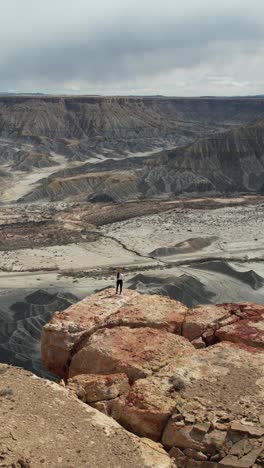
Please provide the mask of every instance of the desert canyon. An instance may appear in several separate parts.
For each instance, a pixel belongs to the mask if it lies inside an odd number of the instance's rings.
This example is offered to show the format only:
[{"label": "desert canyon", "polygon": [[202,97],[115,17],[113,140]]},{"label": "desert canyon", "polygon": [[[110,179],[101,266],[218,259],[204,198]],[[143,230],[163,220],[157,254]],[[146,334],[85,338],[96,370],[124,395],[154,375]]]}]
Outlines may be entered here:
[{"label": "desert canyon", "polygon": [[[69,96],[0,96],[0,381],[1,426],[6,428],[0,442],[0,466],[16,468],[60,467],[203,468],[259,468],[264,466],[264,119],[264,98],[193,98]],[[124,268],[125,286],[123,296],[114,294],[116,268]],[[35,439],[25,428],[33,424],[38,428]]]}]

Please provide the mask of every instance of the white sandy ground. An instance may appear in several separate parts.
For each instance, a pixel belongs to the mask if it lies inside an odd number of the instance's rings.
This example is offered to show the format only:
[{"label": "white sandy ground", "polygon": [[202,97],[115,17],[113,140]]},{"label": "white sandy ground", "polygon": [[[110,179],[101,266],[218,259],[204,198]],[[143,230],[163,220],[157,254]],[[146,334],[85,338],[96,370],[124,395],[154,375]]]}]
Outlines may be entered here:
[{"label": "white sandy ground", "polygon": [[[2,309],[4,302],[4,297],[11,295],[20,290],[25,290],[25,295],[37,289],[44,289],[50,292],[65,291],[70,292],[79,298],[92,294],[96,290],[115,285],[115,276],[96,278],[81,278],[75,279],[74,277],[61,275],[56,272],[39,272],[35,273],[26,273],[22,272],[10,273],[0,273],[0,286],[1,307]],[[238,280],[230,277],[223,274],[192,268],[188,266],[181,266],[162,270],[158,269],[154,269],[144,271],[144,275],[163,277],[178,277],[182,275],[188,275],[193,277],[205,285],[207,289],[215,294],[212,301],[215,303],[252,301],[250,302],[264,303],[264,286],[255,292],[248,284],[243,284]],[[241,264],[237,263],[229,263],[234,269],[242,271],[255,270],[260,276],[264,277],[264,262],[256,264],[254,263]],[[129,279],[135,276],[136,272],[125,275],[125,286],[128,285]],[[140,272],[140,266],[138,272]]]},{"label": "white sandy ground", "polygon": [[29,173],[18,171],[12,173],[13,177],[10,181],[8,187],[7,186],[1,196],[1,202],[9,202],[16,201],[37,187],[37,182],[42,179],[47,177],[56,171],[57,171],[59,166],[53,166],[51,167],[37,170],[33,172]]},{"label": "white sandy ground", "polygon": [[[76,272],[80,270],[100,270],[106,267],[129,266],[138,267],[136,272],[126,276],[127,280],[144,269],[144,274],[170,276],[190,275],[196,278],[215,294],[214,302],[237,301],[245,300],[264,302],[264,288],[256,290],[238,280],[222,274],[193,268],[188,265],[168,268],[158,260],[149,259],[127,251],[115,240],[102,238],[95,242],[33,249],[24,249],[0,253],[0,287],[1,291],[27,288],[32,289],[45,288],[59,290],[69,290],[81,297],[98,289],[114,284],[115,277],[85,278],[64,277],[59,274],[66,270],[72,270]],[[224,208],[216,210],[185,210],[184,214],[177,211],[133,219],[101,228],[101,232],[119,239],[128,247],[144,255],[159,247],[169,247],[181,241],[196,237],[218,236],[212,245],[199,251],[162,258],[162,261],[170,262],[179,260],[189,262],[193,259],[211,257],[222,258],[233,258],[233,267],[237,270],[244,271],[253,270],[264,278],[264,206],[256,206]],[[147,266],[151,266],[151,270],[145,271]],[[156,264],[164,269],[156,268]]]},{"label": "white sandy ground", "polygon": [[[138,265],[140,267],[161,262],[146,257],[150,252],[161,247],[169,247],[192,238],[204,238],[214,236],[218,238],[209,246],[200,250],[161,258],[162,262],[189,261],[199,258],[215,257],[220,258],[231,258],[235,260],[247,259],[252,261],[256,258],[264,258],[264,205],[222,208],[215,210],[187,210],[183,213],[176,210],[159,214],[137,218],[103,227],[100,229],[101,233],[112,236],[127,246],[132,252],[126,251],[116,240],[101,238],[97,242],[73,244],[65,246],[48,247],[35,249],[23,249],[15,251],[8,251],[0,253],[0,269],[4,272],[14,272],[49,269],[59,271],[71,269],[76,271],[107,267]],[[136,255],[133,250],[144,256]]]},{"label": "white sandy ground", "polygon": [[0,271],[9,272],[26,272],[30,270],[36,270],[34,271],[49,269],[59,271],[67,270],[71,269],[76,270],[87,270],[96,268],[100,268],[112,266],[116,267],[121,265],[124,266],[139,265],[157,263],[151,259],[139,257],[133,253],[128,252],[113,240],[102,238],[95,242],[74,244],[63,246],[58,246],[33,249],[22,249],[15,251],[6,251],[1,253],[0,258]]},{"label": "white sandy ground", "polygon": [[40,272],[36,273],[27,273],[29,274],[17,273],[7,275],[0,273],[0,282],[1,286],[0,291],[0,309],[3,309],[4,297],[11,297],[14,303],[14,294],[22,290],[24,295],[29,294],[35,290],[42,289],[48,290],[50,292],[59,292],[57,291],[70,292],[79,298],[83,298],[93,293],[97,289],[102,289],[109,286],[114,286],[115,282],[115,277],[113,276],[109,278],[81,278],[77,280],[72,277],[61,276],[53,272]]},{"label": "white sandy ground", "polygon": [[12,179],[10,179],[8,185],[2,191],[0,201],[4,203],[8,203],[13,202],[18,200],[22,197],[29,193],[33,190],[39,185],[38,182],[43,179],[48,177],[54,173],[65,168],[73,167],[81,163],[69,163],[66,158],[62,155],[51,153],[54,161],[59,164],[50,167],[41,169],[37,168],[33,170],[29,173],[21,171],[11,171]]},{"label": "white sandy ground", "polygon": [[174,246],[180,242],[199,237],[203,238],[218,237],[211,245],[201,250],[188,253],[180,253],[176,255],[162,258],[166,262],[199,258],[211,256],[235,256],[239,258],[247,256],[249,258],[264,257],[264,203],[257,206],[243,206],[223,208],[211,210],[202,210],[186,209],[183,214],[176,209],[167,212],[129,220],[102,227],[101,232],[111,235],[125,243],[129,248],[146,255],[158,248]]}]

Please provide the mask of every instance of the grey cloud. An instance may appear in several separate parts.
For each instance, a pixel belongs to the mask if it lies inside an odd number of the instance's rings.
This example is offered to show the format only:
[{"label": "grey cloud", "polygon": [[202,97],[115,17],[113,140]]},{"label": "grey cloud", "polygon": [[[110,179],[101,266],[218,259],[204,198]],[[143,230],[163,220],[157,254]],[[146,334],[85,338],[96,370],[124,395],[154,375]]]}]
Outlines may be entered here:
[{"label": "grey cloud", "polygon": [[[133,2],[127,1],[126,8],[118,1],[108,2],[100,0],[94,9],[82,0],[69,1],[64,3],[59,0],[45,2],[46,10],[42,9],[42,21],[34,9],[33,0],[27,0],[27,4],[33,9],[32,20],[34,24],[30,30],[30,24],[18,25],[16,45],[12,40],[8,41],[9,35],[8,30],[0,32],[6,39],[0,57],[0,83],[22,86],[27,82],[59,88],[63,83],[74,80],[89,83],[90,86],[99,82],[103,84],[137,81],[149,79],[180,70],[190,71],[200,66],[209,67],[212,71],[223,63],[234,63],[234,58],[240,57],[239,70],[250,56],[261,54],[264,41],[264,33],[261,20],[264,12],[264,6],[261,0],[246,1],[238,0],[223,1],[217,8],[212,8],[212,2],[191,0],[183,7],[175,1],[162,1],[156,9],[150,1],[146,0],[143,6],[139,0]],[[74,6],[71,17],[66,5]],[[52,4],[56,7],[54,17],[52,15]]]}]

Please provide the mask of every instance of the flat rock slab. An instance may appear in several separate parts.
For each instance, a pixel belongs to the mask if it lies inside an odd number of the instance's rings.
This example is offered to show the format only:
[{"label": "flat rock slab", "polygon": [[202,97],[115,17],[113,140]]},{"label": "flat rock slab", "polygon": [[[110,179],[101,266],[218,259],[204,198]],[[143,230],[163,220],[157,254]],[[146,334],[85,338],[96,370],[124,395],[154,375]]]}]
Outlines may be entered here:
[{"label": "flat rock slab", "polygon": [[195,348],[183,337],[169,333],[164,330],[149,328],[139,328],[117,327],[118,328],[103,329],[93,334],[86,345],[78,352],[73,356],[69,370],[69,377],[73,377],[79,374],[101,374],[126,373],[131,383],[135,380],[157,372],[171,361],[176,360],[184,355],[189,355],[196,352]]},{"label": "flat rock slab", "polygon": [[91,468],[103,467],[110,468],[116,467],[125,468],[171,468],[173,463],[159,445],[152,442],[144,441],[125,431],[118,423],[71,396],[70,392],[57,384],[36,377],[30,373],[10,366],[0,365],[1,382],[0,387],[0,425],[2,429],[0,444],[1,462],[2,466],[58,468],[59,466],[72,468],[89,466]]},{"label": "flat rock slab", "polygon": [[181,335],[183,322],[189,310],[187,307],[180,302],[169,299],[165,297],[152,295],[142,295],[136,293],[136,296],[120,307],[118,311],[107,318],[106,322],[106,326],[119,326],[142,327],[146,326],[165,330],[169,332]]}]

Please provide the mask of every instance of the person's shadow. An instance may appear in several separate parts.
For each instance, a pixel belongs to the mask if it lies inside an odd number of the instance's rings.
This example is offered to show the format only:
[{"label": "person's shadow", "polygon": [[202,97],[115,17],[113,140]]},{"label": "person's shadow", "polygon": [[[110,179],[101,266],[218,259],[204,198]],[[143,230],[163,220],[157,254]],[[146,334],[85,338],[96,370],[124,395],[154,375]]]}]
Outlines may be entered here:
[{"label": "person's shadow", "polygon": [[114,293],[114,294],[108,296],[102,297],[100,298],[103,299],[107,299],[112,298],[117,296],[119,294]]}]

